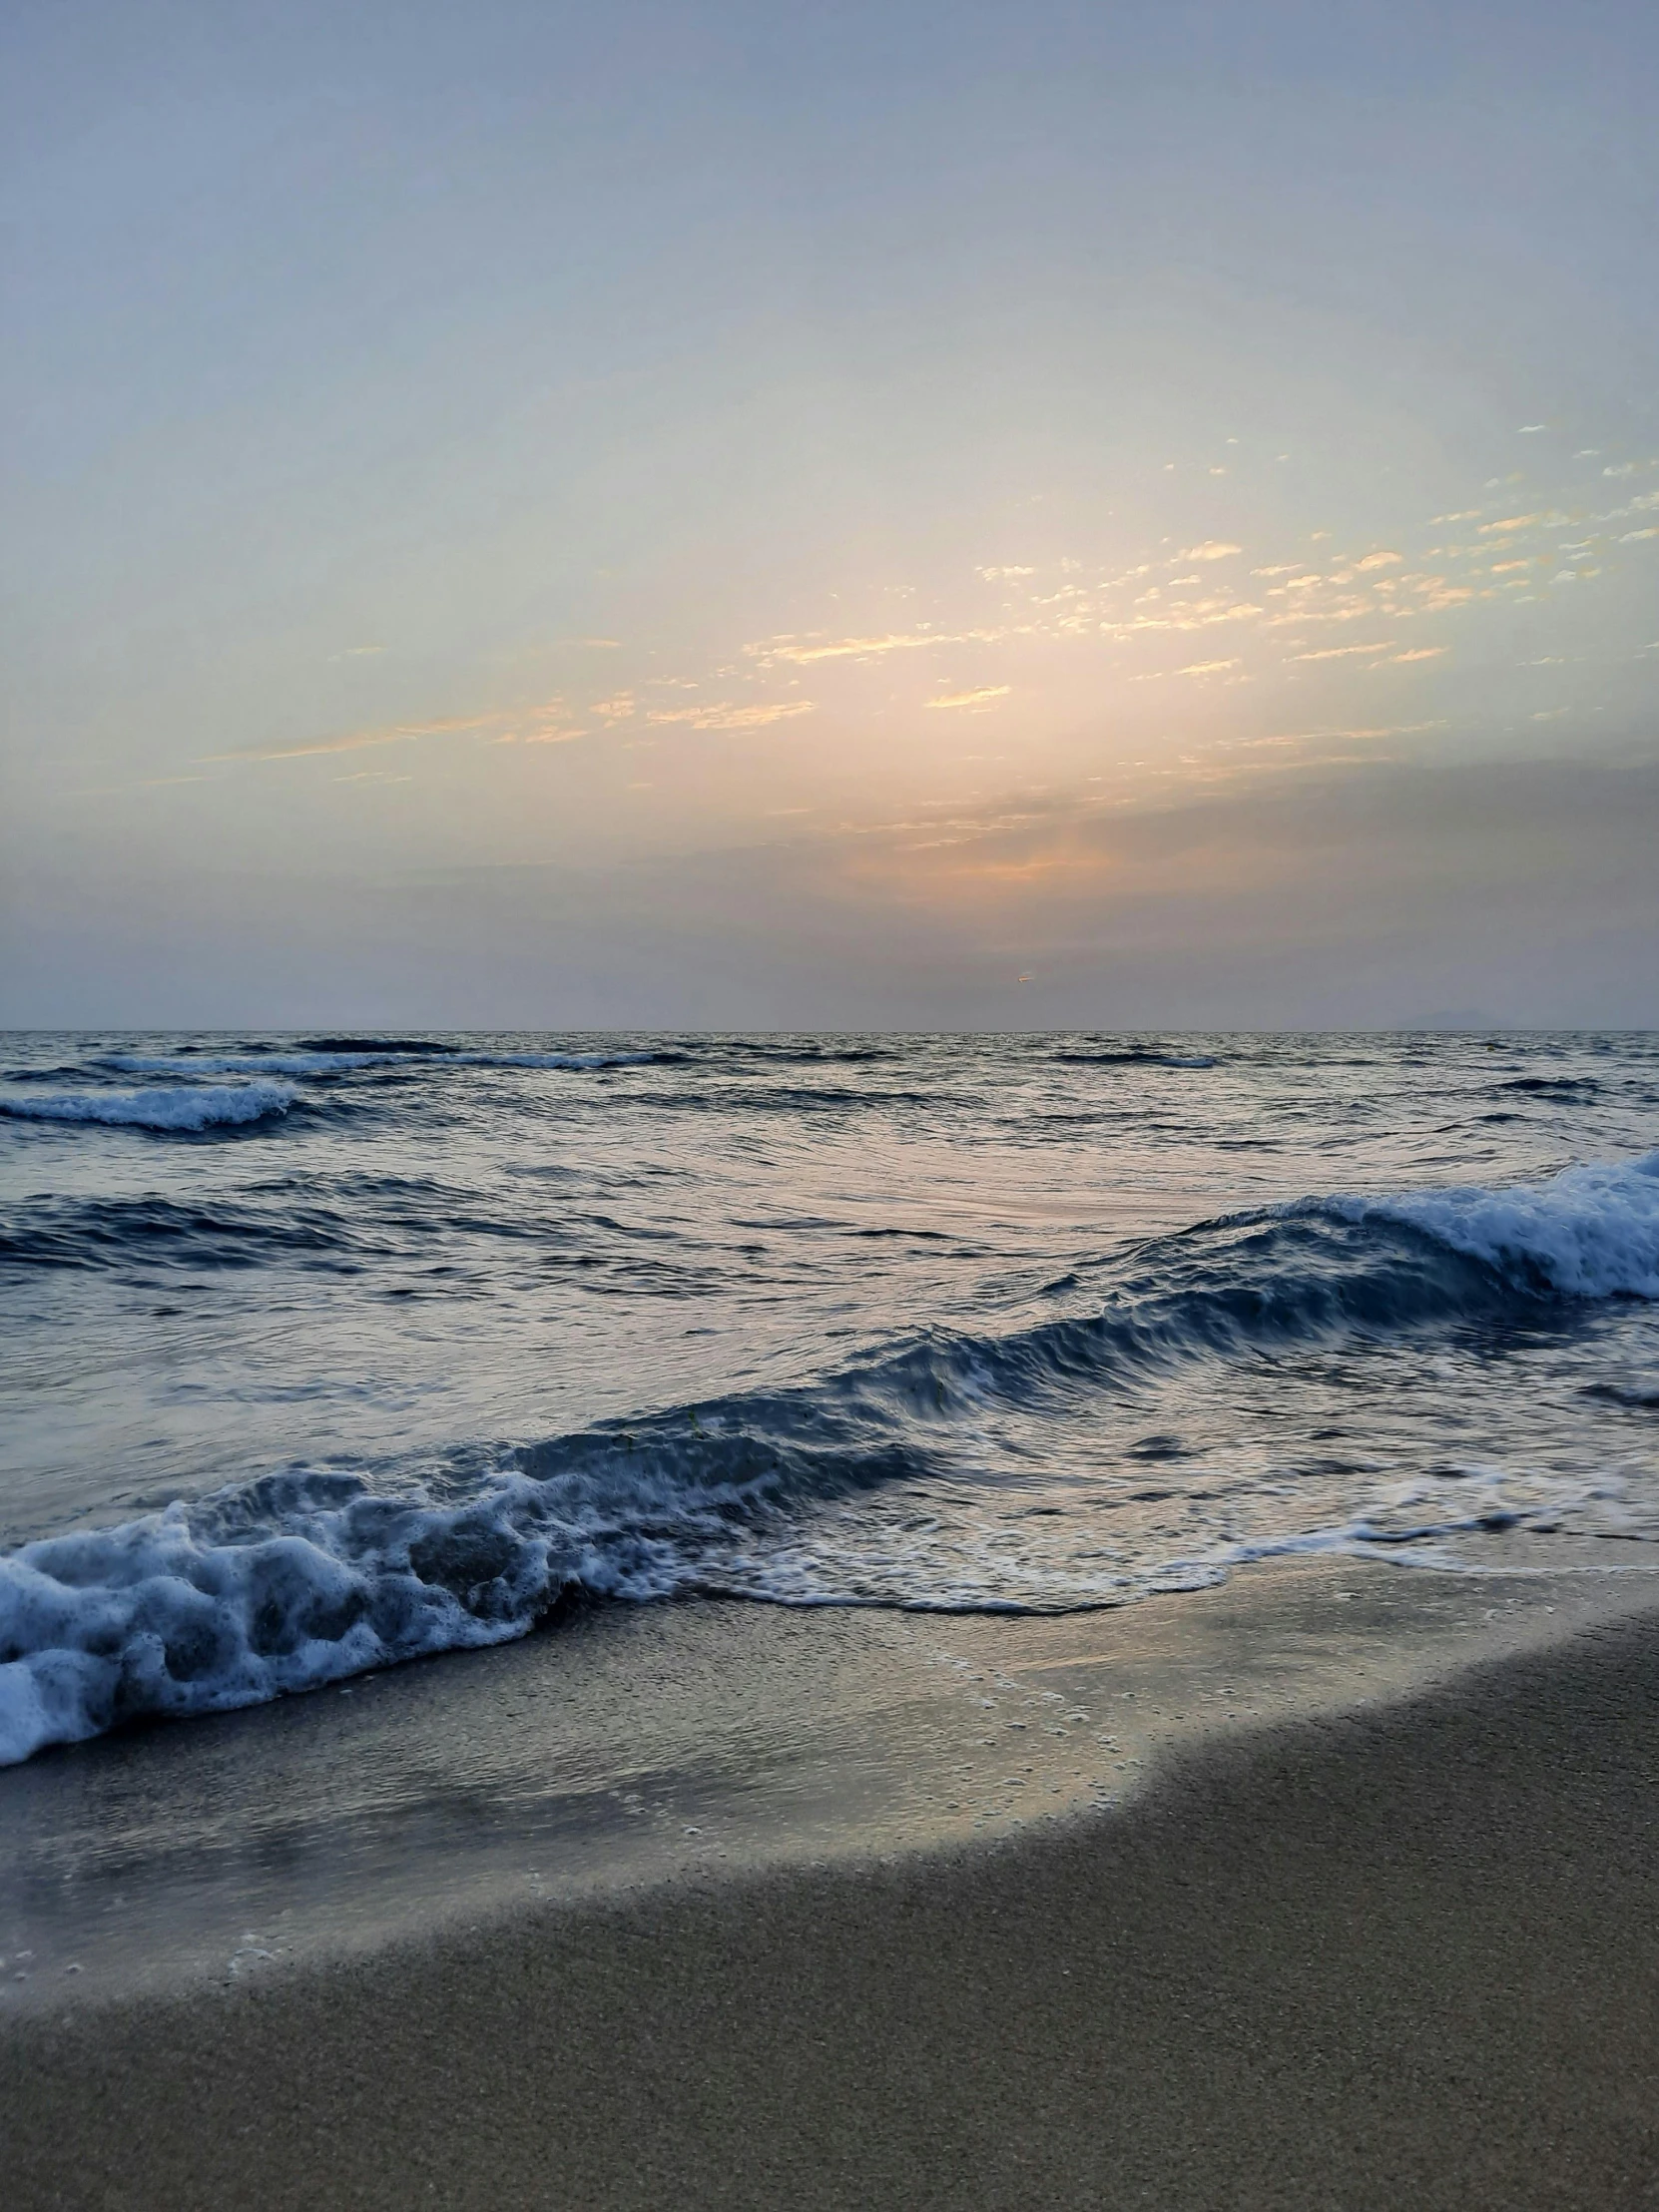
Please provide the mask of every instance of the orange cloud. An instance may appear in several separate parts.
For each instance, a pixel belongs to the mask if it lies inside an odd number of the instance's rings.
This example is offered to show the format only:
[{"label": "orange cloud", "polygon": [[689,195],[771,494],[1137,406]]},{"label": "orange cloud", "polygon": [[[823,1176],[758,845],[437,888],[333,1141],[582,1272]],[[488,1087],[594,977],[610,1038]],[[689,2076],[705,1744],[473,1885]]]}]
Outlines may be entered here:
[{"label": "orange cloud", "polygon": [[778,661],[801,665],[841,658],[873,659],[891,653],[973,642],[995,642],[1007,633],[987,630],[973,630],[957,632],[914,632],[839,639],[822,644],[785,637],[746,647],[745,652],[765,662]]},{"label": "orange cloud", "polygon": [[732,731],[763,728],[816,711],[815,701],[768,703],[744,706],[729,702],[711,703],[684,708],[652,710],[644,718],[652,725],[684,724],[696,729]]},{"label": "orange cloud", "polygon": [[931,699],[924,704],[930,711],[983,708],[998,699],[1008,696],[1011,688],[1006,685],[984,687]]}]

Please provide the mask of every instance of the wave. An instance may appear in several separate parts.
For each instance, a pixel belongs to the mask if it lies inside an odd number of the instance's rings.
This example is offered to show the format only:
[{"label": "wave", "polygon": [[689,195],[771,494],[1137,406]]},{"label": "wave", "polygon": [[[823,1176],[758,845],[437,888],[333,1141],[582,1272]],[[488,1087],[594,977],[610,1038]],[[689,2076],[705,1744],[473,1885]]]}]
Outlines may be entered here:
[{"label": "wave", "polygon": [[1575,1166],[1542,1183],[1491,1190],[1476,1186],[1434,1190],[1385,1200],[1352,1198],[1320,1202],[1350,1222],[1392,1221],[1416,1226],[1448,1249],[1483,1261],[1524,1287],[1578,1298],[1659,1298],[1659,1151],[1626,1163]]},{"label": "wave", "polygon": [[1219,1064],[1215,1056],[1203,1054],[1180,1054],[1132,1048],[1128,1049],[1094,1051],[1080,1050],[1061,1050],[1052,1055],[1056,1062],[1073,1065],[1122,1066],[1155,1066],[1184,1069],[1207,1069]]},{"label": "wave", "polygon": [[363,1064],[398,1058],[428,1058],[464,1065],[590,1068],[683,1062],[694,1056],[682,1047],[606,1048],[589,1051],[481,1051],[446,1040],[343,1036],[299,1039],[290,1047],[276,1048],[312,1056],[352,1060]]},{"label": "wave", "polygon": [[128,1074],[249,1075],[301,1077],[348,1072],[384,1063],[386,1056],[369,1053],[316,1053],[251,1052],[213,1055],[161,1055],[115,1054],[102,1056],[95,1064],[105,1069]]},{"label": "wave", "polygon": [[396,1249],[389,1240],[335,1209],[313,1203],[267,1212],[222,1197],[191,1205],[153,1196],[86,1200],[58,1197],[24,1201],[0,1213],[0,1266],[137,1270],[265,1267],[277,1257],[316,1267],[353,1267],[364,1255],[381,1255]]},{"label": "wave", "polygon": [[243,1052],[217,1055],[106,1055],[96,1064],[125,1073],[242,1074],[316,1077],[402,1064],[429,1052],[444,1066],[589,1070],[652,1064],[683,1056],[655,1052],[475,1052],[446,1047],[386,1047],[358,1049]]},{"label": "wave", "polygon": [[160,1132],[202,1132],[212,1127],[246,1125],[286,1114],[298,1095],[289,1085],[262,1081],[233,1085],[149,1089],[136,1092],[88,1092],[26,1097],[0,1096],[0,1117],[61,1123],[143,1128]]},{"label": "wave", "polygon": [[1585,1394],[1635,1410],[1659,1411],[1659,1381],[1647,1382],[1636,1381],[1624,1382],[1601,1380],[1584,1386]]},{"label": "wave", "polygon": [[846,1085],[751,1084],[742,1080],[742,1071],[735,1071],[740,1081],[716,1087],[653,1093],[651,1103],[657,1107],[708,1110],[739,1108],[745,1112],[806,1113],[843,1108],[859,1109],[951,1105],[958,1108],[979,1103],[978,1094],[912,1089],[862,1089]]},{"label": "wave", "polygon": [[492,1243],[508,1248],[500,1264],[520,1267],[526,1246],[543,1265],[600,1270],[609,1281],[653,1281],[661,1295],[688,1295],[711,1288],[718,1278],[661,1250],[678,1239],[648,1230],[652,1251],[636,1250],[636,1234],[604,1214],[564,1206],[551,1213],[512,1202],[492,1208],[479,1203],[479,1194],[428,1180],[380,1182],[378,1191],[360,1179],[311,1177],[265,1186],[249,1201],[220,1192],[187,1202],[155,1194],[127,1197],[37,1196],[0,1205],[0,1267],[124,1272],[136,1280],[163,1270],[249,1270],[283,1265],[317,1273],[361,1274],[368,1265],[399,1260],[431,1270],[441,1246],[452,1256],[456,1242],[472,1245],[469,1268],[485,1266],[479,1247]]},{"label": "wave", "polygon": [[757,1059],[787,1065],[847,1065],[889,1062],[906,1056],[899,1045],[806,1040],[775,1041],[754,1038],[718,1039],[718,1049],[723,1057]]},{"label": "wave", "polygon": [[309,1037],[296,1040],[296,1050],[310,1053],[384,1056],[393,1055],[440,1056],[448,1054],[457,1049],[446,1041],[376,1036]]},{"label": "wave", "polygon": [[689,1054],[665,1050],[643,1051],[606,1051],[583,1053],[528,1052],[512,1053],[459,1053],[452,1056],[460,1064],[493,1067],[559,1068],[576,1070],[601,1069],[681,1063],[690,1058]]}]

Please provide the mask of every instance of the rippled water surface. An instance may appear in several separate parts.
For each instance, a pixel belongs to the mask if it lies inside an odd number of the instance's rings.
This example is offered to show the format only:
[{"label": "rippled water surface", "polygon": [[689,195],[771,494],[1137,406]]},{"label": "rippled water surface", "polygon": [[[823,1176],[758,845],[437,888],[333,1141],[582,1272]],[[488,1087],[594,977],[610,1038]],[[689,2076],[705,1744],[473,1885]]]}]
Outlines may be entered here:
[{"label": "rippled water surface", "polygon": [[1447,1567],[1659,1564],[1659,1040],[1645,1036],[436,1037],[11,1036],[0,1051],[0,1757],[138,1713],[242,1703],[416,1652],[518,1634],[572,1586],[626,1598],[708,1589],[790,1601],[1021,1608],[1108,1603],[1213,1580],[1235,1561],[1286,1548],[1333,1548]]}]

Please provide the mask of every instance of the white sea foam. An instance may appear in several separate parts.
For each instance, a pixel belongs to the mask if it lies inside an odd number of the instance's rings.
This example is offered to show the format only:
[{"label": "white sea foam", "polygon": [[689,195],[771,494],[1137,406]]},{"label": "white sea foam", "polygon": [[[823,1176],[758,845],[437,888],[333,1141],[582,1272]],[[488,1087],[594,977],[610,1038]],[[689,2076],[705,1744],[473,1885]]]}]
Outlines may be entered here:
[{"label": "white sea foam", "polygon": [[140,1127],[161,1131],[201,1131],[213,1126],[247,1124],[285,1113],[298,1095],[290,1085],[262,1081],[241,1084],[158,1088],[133,1092],[86,1092],[38,1096],[0,1095],[0,1116],[61,1123]]},{"label": "white sea foam", "polygon": [[[217,1543],[194,1536],[183,1507],[114,1528],[43,1540],[0,1559],[0,1647],[20,1655],[0,1668],[0,1764],[17,1762],[47,1743],[82,1741],[135,1712],[180,1715],[237,1708],[423,1653],[500,1642],[525,1632],[546,1584],[546,1544],[514,1536],[509,1547],[522,1589],[501,1589],[494,1608],[470,1612],[449,1587],[419,1578],[409,1551],[455,1515],[392,1500],[358,1498],[343,1508],[295,1513],[289,1526],[257,1542]],[[481,1505],[462,1534],[478,1534]]]},{"label": "white sea foam", "polygon": [[1385,1199],[1345,1198],[1329,1202],[1329,1210],[1356,1224],[1375,1219],[1402,1222],[1426,1232],[1448,1248],[1489,1263],[1513,1280],[1568,1296],[1598,1299],[1621,1295],[1659,1299],[1659,1151],[1630,1162],[1576,1166],[1543,1183],[1493,1190],[1475,1186],[1434,1190]]},{"label": "white sea foam", "polygon": [[580,1476],[547,1482],[509,1468],[490,1474],[464,1502],[436,1504],[423,1493],[375,1495],[356,1476],[297,1474],[238,1490],[112,1527],[40,1539],[0,1559],[0,1765],[21,1761],[47,1743],[83,1741],[138,1713],[177,1717],[239,1708],[412,1657],[509,1641],[525,1633],[566,1585],[643,1601],[668,1595],[691,1579],[734,1494],[729,1486],[675,1498],[647,1473],[601,1497]]}]

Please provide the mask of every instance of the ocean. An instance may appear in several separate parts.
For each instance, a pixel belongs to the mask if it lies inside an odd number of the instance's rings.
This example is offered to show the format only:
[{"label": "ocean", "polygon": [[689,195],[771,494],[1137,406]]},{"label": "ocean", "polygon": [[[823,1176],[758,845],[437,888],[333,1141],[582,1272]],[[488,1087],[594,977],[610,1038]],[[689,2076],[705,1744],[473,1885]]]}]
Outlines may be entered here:
[{"label": "ocean", "polygon": [[569,1609],[715,1596],[790,1606],[1043,1615],[1210,1589],[1248,1562],[1318,1553],[1459,1577],[1645,1573],[1659,1566],[1659,1042],[1655,1035],[293,1035],[10,1034],[0,1059],[0,1763],[143,1719],[251,1706],[430,1654],[508,1642]]}]

